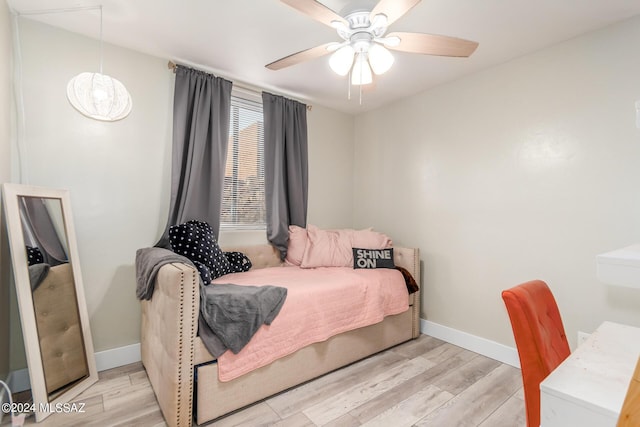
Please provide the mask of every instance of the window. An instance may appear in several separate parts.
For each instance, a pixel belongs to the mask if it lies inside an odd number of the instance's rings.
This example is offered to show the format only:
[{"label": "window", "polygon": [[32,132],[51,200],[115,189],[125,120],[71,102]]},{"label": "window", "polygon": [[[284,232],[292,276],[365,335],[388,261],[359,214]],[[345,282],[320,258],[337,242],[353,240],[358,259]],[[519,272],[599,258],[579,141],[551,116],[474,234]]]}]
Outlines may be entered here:
[{"label": "window", "polygon": [[221,227],[229,229],[264,229],[266,225],[266,215],[264,181],[264,140],[262,104],[259,96],[240,96],[233,94],[231,100],[231,109],[229,139],[223,194],[221,218]]}]

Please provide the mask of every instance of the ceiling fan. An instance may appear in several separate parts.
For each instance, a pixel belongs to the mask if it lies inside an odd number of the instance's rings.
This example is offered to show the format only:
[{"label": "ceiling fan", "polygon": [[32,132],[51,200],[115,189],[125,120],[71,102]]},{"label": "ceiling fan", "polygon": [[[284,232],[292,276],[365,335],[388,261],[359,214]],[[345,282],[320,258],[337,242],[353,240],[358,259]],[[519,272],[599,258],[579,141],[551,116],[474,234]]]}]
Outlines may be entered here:
[{"label": "ceiling fan", "polygon": [[292,54],[266,65],[268,69],[277,70],[332,53],[329,63],[333,71],[342,76],[350,75],[351,85],[366,85],[372,83],[374,74],[379,75],[389,70],[395,60],[388,49],[403,52],[452,57],[468,57],[476,50],[478,43],[472,41],[446,36],[420,33],[396,32],[385,34],[389,26],[422,0],[380,0],[371,11],[357,10],[343,17],[316,0],[280,0],[284,3],[324,24],[335,28],[342,42],[331,42]]}]

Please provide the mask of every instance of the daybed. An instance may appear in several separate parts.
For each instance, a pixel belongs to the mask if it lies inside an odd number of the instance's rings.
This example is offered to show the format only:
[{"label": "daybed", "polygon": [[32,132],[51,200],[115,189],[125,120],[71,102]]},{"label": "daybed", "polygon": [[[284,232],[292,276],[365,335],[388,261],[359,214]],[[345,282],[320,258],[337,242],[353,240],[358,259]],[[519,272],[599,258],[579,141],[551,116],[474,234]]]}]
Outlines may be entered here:
[{"label": "daybed", "polygon": [[[417,337],[419,333],[420,292],[409,295],[409,309],[402,313],[386,317],[381,322],[337,335],[321,342],[310,345],[272,363],[227,382],[219,381],[217,364],[197,335],[199,304],[199,279],[197,271],[191,266],[180,263],[170,263],[161,267],[156,278],[153,296],[149,301],[142,301],[142,322],[141,345],[142,360],[168,426],[191,426],[194,415],[198,424],[206,422],[398,344]],[[248,256],[254,269],[282,266],[278,252],[270,245],[257,245],[247,247],[223,248],[228,251],[240,251]],[[394,264],[408,270],[420,284],[419,250],[394,247]]]}]

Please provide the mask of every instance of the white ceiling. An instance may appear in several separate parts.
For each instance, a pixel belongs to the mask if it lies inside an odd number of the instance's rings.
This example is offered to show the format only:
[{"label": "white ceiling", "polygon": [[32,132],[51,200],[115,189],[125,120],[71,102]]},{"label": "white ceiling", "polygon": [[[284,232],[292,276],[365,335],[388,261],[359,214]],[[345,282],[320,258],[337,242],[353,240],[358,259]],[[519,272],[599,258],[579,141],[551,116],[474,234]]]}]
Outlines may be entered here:
[{"label": "white ceiling", "polygon": [[[102,0],[9,0],[10,7],[18,13],[103,4],[104,26],[104,41],[207,70],[241,84],[262,88],[346,112],[355,113],[372,109],[435,86],[628,18],[640,14],[640,0],[424,0],[392,25],[388,31],[406,31],[439,34],[477,41],[480,46],[470,58],[446,58],[394,52],[396,62],[391,70],[378,78],[374,87],[363,94],[363,104],[359,105],[356,88],[351,100],[347,99],[347,79],[336,75],[329,69],[327,56],[278,71],[267,70],[264,65],[292,53],[331,41],[340,41],[334,30],[300,13],[277,0]],[[75,12],[38,15],[35,19],[95,38],[99,36],[99,15],[95,9]],[[352,8],[354,0],[322,0],[323,4],[338,12]],[[375,0],[355,0],[359,3],[375,4]]]}]

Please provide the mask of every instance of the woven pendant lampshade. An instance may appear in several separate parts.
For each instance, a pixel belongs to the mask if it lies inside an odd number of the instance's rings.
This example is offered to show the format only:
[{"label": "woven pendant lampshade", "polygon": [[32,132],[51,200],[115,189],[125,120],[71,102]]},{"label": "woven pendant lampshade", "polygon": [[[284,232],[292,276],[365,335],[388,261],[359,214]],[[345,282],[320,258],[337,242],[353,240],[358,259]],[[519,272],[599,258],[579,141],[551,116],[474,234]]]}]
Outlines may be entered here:
[{"label": "woven pendant lampshade", "polygon": [[102,121],[116,121],[125,118],[130,112],[132,108],[131,96],[125,87],[119,80],[102,73],[102,46],[103,42],[102,27],[102,6],[99,6],[100,14],[100,73],[83,72],[72,78],[67,85],[67,98],[73,107],[85,116]]},{"label": "woven pendant lampshade", "polygon": [[132,108],[132,101],[130,95],[124,86],[120,81],[105,74],[84,72],[79,74],[70,80],[67,86],[67,97],[74,108],[84,115],[97,120],[108,121],[115,121],[125,118],[130,112]]}]

